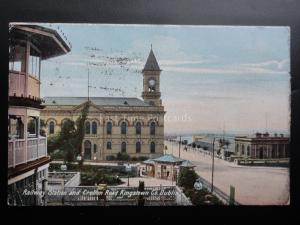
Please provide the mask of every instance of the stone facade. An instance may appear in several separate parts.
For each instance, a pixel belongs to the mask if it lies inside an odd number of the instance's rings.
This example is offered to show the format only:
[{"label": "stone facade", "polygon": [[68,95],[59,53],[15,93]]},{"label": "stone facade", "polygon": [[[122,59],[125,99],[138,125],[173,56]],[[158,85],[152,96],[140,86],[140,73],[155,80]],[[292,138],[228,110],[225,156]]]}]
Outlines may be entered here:
[{"label": "stone facade", "polygon": [[[42,111],[41,116],[46,124],[46,134],[51,137],[59,132],[62,124],[65,119],[70,119],[74,121],[81,115],[82,110],[89,100],[90,105],[86,122],[86,131],[82,146],[82,152],[85,159],[90,160],[106,160],[112,156],[116,157],[119,152],[125,152],[132,157],[138,157],[143,156],[151,158],[157,157],[163,154],[164,144],[164,116],[165,112],[161,100],[159,76],[161,71],[158,67],[152,48],[143,71],[144,82],[143,85],[143,99],[131,98],[90,97],[92,98],[76,97],[53,97],[46,98],[45,107]],[[155,82],[148,81],[155,79]]]},{"label": "stone facade", "polygon": [[278,136],[276,133],[274,136],[270,136],[268,133],[262,134],[258,133],[253,137],[249,137],[243,136],[235,138],[235,152],[236,156],[246,157],[254,159],[279,158],[289,158],[289,138],[282,135]]}]

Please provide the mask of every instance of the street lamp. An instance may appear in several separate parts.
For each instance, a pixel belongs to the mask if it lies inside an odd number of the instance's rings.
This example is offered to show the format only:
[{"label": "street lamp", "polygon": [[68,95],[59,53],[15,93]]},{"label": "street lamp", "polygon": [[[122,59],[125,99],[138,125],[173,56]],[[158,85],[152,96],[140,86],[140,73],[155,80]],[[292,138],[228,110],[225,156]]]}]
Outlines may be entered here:
[{"label": "street lamp", "polygon": [[214,176],[213,178],[214,174],[214,149],[215,137],[213,138],[212,151],[212,181],[211,188],[211,192],[213,192],[213,188],[214,188],[213,184],[213,180]]},{"label": "street lamp", "polygon": [[168,149],[166,144],[164,149],[165,151],[165,155]]}]

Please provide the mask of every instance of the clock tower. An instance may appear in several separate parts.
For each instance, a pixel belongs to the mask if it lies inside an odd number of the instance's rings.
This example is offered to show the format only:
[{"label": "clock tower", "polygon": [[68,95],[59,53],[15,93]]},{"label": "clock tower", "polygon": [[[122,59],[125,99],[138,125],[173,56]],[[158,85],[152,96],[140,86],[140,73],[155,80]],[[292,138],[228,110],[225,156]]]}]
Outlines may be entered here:
[{"label": "clock tower", "polygon": [[160,106],[162,105],[160,88],[160,73],[162,70],[160,69],[154,54],[151,45],[151,49],[147,60],[143,70],[142,69],[143,77],[143,91],[142,96],[145,102],[147,102],[152,105],[155,106]]}]

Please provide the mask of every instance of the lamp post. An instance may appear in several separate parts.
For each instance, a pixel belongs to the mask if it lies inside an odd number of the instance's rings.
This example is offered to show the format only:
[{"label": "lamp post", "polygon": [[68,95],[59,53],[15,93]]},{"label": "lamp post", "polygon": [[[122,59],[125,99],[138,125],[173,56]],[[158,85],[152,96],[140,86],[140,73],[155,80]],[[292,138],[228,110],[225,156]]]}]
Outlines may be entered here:
[{"label": "lamp post", "polygon": [[179,148],[179,159],[180,157],[180,153],[181,141],[181,137],[180,135]]},{"label": "lamp post", "polygon": [[213,138],[212,151],[212,181],[211,188],[211,192],[213,192],[213,188],[214,188],[213,184],[214,172],[214,149],[215,137]]},{"label": "lamp post", "polygon": [[79,167],[79,170],[81,170],[82,160],[82,156],[80,155],[78,155],[76,159],[77,159]]}]

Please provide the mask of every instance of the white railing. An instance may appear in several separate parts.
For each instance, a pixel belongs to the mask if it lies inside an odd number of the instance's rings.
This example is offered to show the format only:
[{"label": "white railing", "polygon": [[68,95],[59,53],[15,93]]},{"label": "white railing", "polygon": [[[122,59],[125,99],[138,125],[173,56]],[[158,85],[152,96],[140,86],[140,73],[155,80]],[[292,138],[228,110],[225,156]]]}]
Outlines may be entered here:
[{"label": "white railing", "polygon": [[[25,139],[19,139],[9,140],[8,143],[8,168],[17,166],[17,165],[35,160],[39,158],[47,156],[47,138],[45,137],[40,136],[39,138],[31,138],[27,139],[27,144]],[[27,157],[26,154],[26,144],[27,146]]]}]

